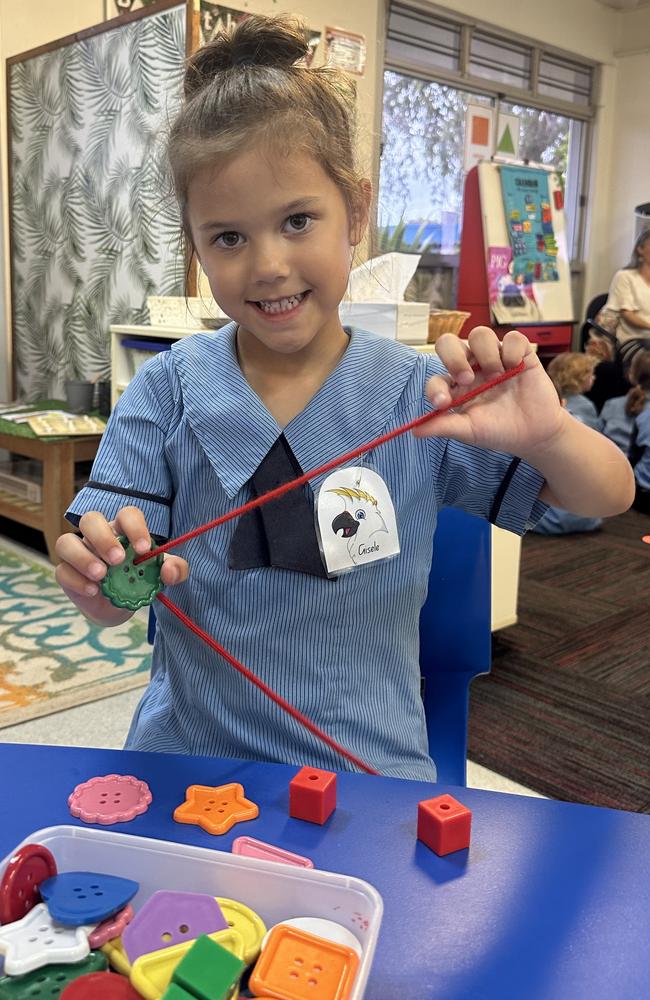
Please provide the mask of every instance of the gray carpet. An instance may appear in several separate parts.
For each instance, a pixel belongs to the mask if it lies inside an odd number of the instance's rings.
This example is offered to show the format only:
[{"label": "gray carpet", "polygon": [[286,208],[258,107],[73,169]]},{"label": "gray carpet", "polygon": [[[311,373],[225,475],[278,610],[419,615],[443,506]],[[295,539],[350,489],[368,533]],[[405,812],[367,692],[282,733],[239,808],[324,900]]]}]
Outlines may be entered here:
[{"label": "gray carpet", "polygon": [[494,634],[492,674],[474,680],[470,698],[469,754],[474,761],[553,798],[650,813],[650,545],[641,540],[650,533],[650,518],[632,511],[607,521],[598,533],[557,537],[529,535],[523,539],[518,624]]}]

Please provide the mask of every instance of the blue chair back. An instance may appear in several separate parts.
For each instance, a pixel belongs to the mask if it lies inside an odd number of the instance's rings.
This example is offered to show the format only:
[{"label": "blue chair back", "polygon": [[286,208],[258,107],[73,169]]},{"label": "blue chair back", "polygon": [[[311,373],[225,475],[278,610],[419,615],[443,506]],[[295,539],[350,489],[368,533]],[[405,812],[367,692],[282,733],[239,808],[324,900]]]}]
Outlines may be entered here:
[{"label": "blue chair back", "polygon": [[455,509],[446,509],[440,512],[434,542],[428,595],[420,616],[420,661],[430,754],[437,766],[438,781],[443,784],[466,785],[467,733],[470,683],[474,676],[489,672],[491,659],[491,563],[490,526],[488,522]]}]

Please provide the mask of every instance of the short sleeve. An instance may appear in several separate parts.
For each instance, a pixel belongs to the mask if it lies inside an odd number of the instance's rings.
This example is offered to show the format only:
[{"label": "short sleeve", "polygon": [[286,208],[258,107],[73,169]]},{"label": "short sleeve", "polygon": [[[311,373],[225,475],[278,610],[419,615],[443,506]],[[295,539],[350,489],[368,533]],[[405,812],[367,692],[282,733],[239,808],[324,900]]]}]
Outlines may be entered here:
[{"label": "short sleeve", "polygon": [[100,511],[109,520],[114,519],[121,507],[134,505],[143,511],[150,531],[155,536],[169,537],[171,507],[173,499],[173,480],[165,455],[165,443],[175,408],[171,352],[166,352],[155,357],[141,368],[123,394],[109,420],[92,467],[89,483],[78,493],[66,513],[66,519],[78,526],[80,516],[89,511]]},{"label": "short sleeve", "polygon": [[619,313],[621,310],[632,311],[637,311],[639,307],[630,270],[620,270],[615,275],[613,279],[609,291],[606,307]]},{"label": "short sleeve", "polygon": [[469,513],[486,519],[497,526],[521,535],[528,531],[544,514],[548,508],[538,497],[546,479],[539,472],[523,460],[506,454],[478,448],[449,439],[430,439],[443,445],[443,453],[437,463],[435,486],[439,506],[459,507]]}]

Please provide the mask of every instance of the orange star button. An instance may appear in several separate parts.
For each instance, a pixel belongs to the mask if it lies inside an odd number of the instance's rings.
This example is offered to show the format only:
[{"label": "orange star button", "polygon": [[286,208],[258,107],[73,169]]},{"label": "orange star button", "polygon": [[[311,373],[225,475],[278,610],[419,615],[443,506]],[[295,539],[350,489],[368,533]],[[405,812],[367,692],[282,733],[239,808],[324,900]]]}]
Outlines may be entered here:
[{"label": "orange star button", "polygon": [[174,810],[173,817],[176,822],[196,825],[210,834],[219,835],[226,833],[237,823],[257,818],[260,810],[256,804],[245,798],[243,786],[237,782],[216,787],[197,785],[190,786],[186,791],[186,800]]}]

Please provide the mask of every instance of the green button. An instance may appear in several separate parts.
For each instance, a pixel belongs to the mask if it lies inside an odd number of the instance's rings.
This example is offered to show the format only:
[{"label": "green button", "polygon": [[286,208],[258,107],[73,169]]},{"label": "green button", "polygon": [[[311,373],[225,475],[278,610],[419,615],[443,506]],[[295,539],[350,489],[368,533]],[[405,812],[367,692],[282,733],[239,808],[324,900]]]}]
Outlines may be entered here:
[{"label": "green button", "polygon": [[[164,555],[160,554],[135,566],[133,561],[139,557],[125,536],[119,536],[117,540],[121,543],[125,550],[125,560],[117,565],[108,566],[107,574],[101,582],[102,592],[114,606],[134,611],[151,603],[163,586],[159,577]],[[152,548],[157,547],[152,543]]]},{"label": "green button", "polygon": [[70,982],[86,974],[105,971],[108,966],[108,961],[104,953],[91,951],[88,957],[78,963],[51,964],[34,970],[21,976],[0,978],[0,1000],[56,1000]]}]

